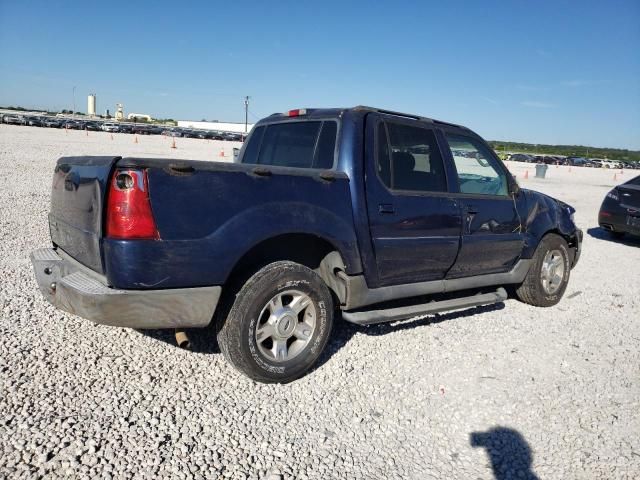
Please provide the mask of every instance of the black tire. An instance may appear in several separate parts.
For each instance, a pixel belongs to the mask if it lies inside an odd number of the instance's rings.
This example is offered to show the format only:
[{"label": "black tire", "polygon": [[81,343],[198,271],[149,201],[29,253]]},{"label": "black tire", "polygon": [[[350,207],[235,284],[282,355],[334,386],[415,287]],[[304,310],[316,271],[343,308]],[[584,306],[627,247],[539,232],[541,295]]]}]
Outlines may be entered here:
[{"label": "black tire", "polygon": [[[266,383],[287,383],[300,377],[312,368],[327,344],[332,329],[334,310],[332,296],[324,281],[312,270],[302,265],[288,261],[279,261],[266,266],[253,275],[240,290],[226,318],[218,318],[218,332],[217,337],[220,349],[227,360],[236,368],[254,380]],[[307,308],[311,309],[315,319],[312,331],[304,347],[298,347],[298,352],[289,359],[277,360],[268,356],[269,338],[259,346],[256,336],[257,330],[265,325],[265,310],[269,308],[271,300],[281,295],[281,299],[285,299],[291,291],[299,292],[310,300],[309,306],[299,313],[297,319],[300,323],[300,317],[309,314]],[[275,335],[270,344],[276,349]],[[292,334],[293,342],[299,342]],[[290,323],[285,321],[286,329]],[[283,300],[282,305],[288,306]],[[268,309],[266,315],[270,318]]]},{"label": "black tire", "polygon": [[[566,241],[560,236],[555,234],[548,234],[543,237],[534,255],[532,264],[522,284],[516,290],[517,297],[523,302],[532,305],[542,307],[549,307],[557,304],[561,299],[566,289],[570,274],[572,258],[573,258]],[[547,291],[543,285],[542,273],[543,263],[549,252],[559,252],[562,258],[563,269],[560,282],[555,290],[551,292]]]}]

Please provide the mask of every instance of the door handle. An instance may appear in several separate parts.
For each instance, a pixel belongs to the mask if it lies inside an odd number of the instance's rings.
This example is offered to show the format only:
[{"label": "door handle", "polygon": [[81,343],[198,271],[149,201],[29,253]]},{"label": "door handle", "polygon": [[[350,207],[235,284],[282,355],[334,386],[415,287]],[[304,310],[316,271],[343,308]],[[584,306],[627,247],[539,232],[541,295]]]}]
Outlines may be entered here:
[{"label": "door handle", "polygon": [[393,205],[391,204],[379,204],[378,210],[379,209],[379,214],[393,214],[395,213],[395,209]]},{"label": "door handle", "polygon": [[479,211],[478,207],[473,205],[466,205],[465,208],[466,213],[471,214],[477,214]]}]

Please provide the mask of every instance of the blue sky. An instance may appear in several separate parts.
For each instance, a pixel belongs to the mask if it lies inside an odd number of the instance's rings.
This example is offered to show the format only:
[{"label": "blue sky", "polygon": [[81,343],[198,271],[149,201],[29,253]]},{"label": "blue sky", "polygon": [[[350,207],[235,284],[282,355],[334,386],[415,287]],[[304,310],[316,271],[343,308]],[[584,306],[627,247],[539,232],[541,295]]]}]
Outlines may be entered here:
[{"label": "blue sky", "polygon": [[640,149],[640,1],[522,1],[374,2],[326,1],[198,2],[180,1],[96,2],[18,1],[0,0],[0,104],[45,108],[71,108],[75,85],[77,109],[86,111],[86,95],[92,91],[98,94],[98,110],[114,110],[116,102],[123,102],[126,112],[148,113],[156,117],[244,121],[243,95],[251,95],[250,121],[290,108],[368,105],[420,114],[466,125],[488,139],[560,144],[576,144]]}]

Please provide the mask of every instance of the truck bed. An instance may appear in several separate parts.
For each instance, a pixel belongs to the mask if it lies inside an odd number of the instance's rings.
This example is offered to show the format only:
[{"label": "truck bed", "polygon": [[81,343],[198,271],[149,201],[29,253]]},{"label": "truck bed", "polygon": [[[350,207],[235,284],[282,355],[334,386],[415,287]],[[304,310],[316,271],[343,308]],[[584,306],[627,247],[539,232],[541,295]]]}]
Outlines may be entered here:
[{"label": "truck bed", "polygon": [[[361,271],[354,230],[348,176],[343,173],[270,166],[266,167],[228,163],[178,160],[107,157],[76,157],[59,159],[54,180],[50,220],[53,242],[74,258],[93,270],[104,274],[110,286],[125,289],[178,288],[221,285],[241,256],[262,241],[282,233],[308,233],[321,236],[332,243],[342,254],[349,271]],[[105,194],[109,179],[115,169],[124,168],[147,170],[151,206],[160,236],[160,240],[125,240],[106,238],[103,234]]]}]

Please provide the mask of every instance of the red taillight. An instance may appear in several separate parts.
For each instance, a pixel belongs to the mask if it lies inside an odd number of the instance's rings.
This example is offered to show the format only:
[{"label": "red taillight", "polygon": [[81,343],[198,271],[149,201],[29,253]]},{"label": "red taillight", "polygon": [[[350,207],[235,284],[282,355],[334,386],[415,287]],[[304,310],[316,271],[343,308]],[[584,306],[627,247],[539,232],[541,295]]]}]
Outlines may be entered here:
[{"label": "red taillight", "polygon": [[148,192],[148,180],[146,171],[132,170],[117,170],[111,180],[107,198],[106,221],[106,236],[111,238],[128,239],[159,239],[159,233],[152,212]]},{"label": "red taillight", "polygon": [[613,215],[609,212],[605,211],[600,211],[600,216],[603,217],[610,217]]},{"label": "red taillight", "polygon": [[306,109],[296,109],[288,111],[287,116],[292,117],[300,116],[302,115],[306,115]]}]

